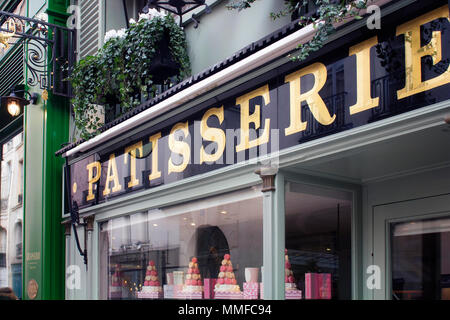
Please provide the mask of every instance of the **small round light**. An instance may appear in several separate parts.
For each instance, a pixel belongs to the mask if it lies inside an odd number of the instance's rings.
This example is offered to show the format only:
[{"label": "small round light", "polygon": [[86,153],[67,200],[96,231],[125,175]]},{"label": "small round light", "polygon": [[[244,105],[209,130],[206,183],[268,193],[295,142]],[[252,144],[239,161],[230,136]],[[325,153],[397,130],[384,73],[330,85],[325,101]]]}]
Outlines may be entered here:
[{"label": "small round light", "polygon": [[191,226],[195,226],[196,225],[193,221],[191,224]]},{"label": "small round light", "polygon": [[156,227],[159,225],[155,223],[154,222],[153,226]]},{"label": "small round light", "polygon": [[7,107],[8,113],[12,116],[14,117],[19,115],[20,113],[20,107],[17,102],[18,101],[12,100],[8,103]]},{"label": "small round light", "polygon": [[224,210],[220,212],[221,214],[226,215],[227,213],[228,212]]}]

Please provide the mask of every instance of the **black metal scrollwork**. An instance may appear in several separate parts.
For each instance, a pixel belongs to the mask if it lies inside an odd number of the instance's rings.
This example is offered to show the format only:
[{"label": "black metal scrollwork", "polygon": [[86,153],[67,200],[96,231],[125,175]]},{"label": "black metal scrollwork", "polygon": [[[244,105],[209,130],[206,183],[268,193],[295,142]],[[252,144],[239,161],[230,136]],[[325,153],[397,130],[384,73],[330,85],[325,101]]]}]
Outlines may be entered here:
[{"label": "black metal scrollwork", "polygon": [[25,47],[25,61],[28,71],[26,83],[31,86],[35,86],[61,96],[72,97],[71,87],[68,79],[76,60],[76,30],[49,23],[43,20],[33,19],[16,15],[5,11],[0,11],[0,44],[7,48],[11,38],[22,39]]}]

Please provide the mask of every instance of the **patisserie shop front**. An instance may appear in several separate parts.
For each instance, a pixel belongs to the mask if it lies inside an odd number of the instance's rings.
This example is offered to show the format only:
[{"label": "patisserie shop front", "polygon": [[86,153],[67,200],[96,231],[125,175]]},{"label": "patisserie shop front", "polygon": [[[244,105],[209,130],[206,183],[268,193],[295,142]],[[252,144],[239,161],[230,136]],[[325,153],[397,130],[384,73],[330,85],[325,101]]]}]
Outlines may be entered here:
[{"label": "patisserie shop front", "polygon": [[[420,3],[385,12],[382,30],[370,30],[360,21],[339,29],[337,37],[304,62],[291,62],[282,51],[289,37],[300,36],[300,30],[261,48],[257,57],[251,55],[196,82],[182,84],[166,97],[94,138],[61,152],[68,160],[63,222],[66,226],[66,299],[450,299],[450,281],[450,192],[450,72],[449,9],[446,2]],[[82,223],[71,225],[77,213]]]}]

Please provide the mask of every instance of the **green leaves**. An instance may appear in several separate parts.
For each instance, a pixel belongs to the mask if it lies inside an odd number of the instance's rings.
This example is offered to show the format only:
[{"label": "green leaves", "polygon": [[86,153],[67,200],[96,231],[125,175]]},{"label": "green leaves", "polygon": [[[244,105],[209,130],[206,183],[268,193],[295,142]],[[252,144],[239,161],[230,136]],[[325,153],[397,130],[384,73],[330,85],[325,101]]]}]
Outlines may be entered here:
[{"label": "green leaves", "polygon": [[[302,61],[308,58],[311,53],[320,50],[324,45],[330,35],[335,32],[334,24],[341,22],[348,18],[352,17],[358,20],[363,18],[359,14],[362,9],[366,9],[368,0],[343,0],[339,1],[321,0],[284,0],[285,8],[279,12],[275,12],[270,13],[270,17],[274,20],[290,14],[297,13],[299,16],[299,24],[303,26],[311,24],[316,31],[315,36],[308,43],[298,45],[299,52],[288,57],[293,61]],[[233,0],[226,6],[230,9],[237,9],[240,11],[249,7],[257,0]],[[301,13],[311,11],[311,8],[315,8],[315,14],[308,17],[300,16]]]},{"label": "green leaves", "polygon": [[155,17],[151,20],[143,19],[131,26],[122,37],[111,37],[99,50],[95,56],[90,56],[80,60],[74,69],[71,78],[74,93],[73,104],[75,123],[80,132],[82,138],[88,139],[98,133],[100,128],[103,124],[98,116],[98,104],[104,104],[105,112],[114,107],[119,103],[123,114],[141,103],[141,98],[153,97],[156,92],[156,86],[153,86],[152,75],[148,71],[154,57],[158,50],[158,45],[164,33],[168,34],[170,43],[169,48],[173,57],[181,67],[178,78],[183,79],[190,74],[190,64],[187,52],[187,44],[184,32],[176,23],[172,16],[168,15],[163,17]]}]

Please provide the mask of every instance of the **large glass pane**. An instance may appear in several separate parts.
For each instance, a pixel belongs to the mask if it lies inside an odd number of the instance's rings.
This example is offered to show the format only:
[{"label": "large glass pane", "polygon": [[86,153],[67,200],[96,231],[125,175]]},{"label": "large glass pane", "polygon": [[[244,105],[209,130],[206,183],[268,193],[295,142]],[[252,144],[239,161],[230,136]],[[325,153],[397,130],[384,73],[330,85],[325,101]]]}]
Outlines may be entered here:
[{"label": "large glass pane", "polygon": [[10,288],[18,298],[22,298],[22,232],[23,210],[22,205],[23,181],[23,147],[22,132],[4,144],[2,148],[1,176],[0,237],[0,288]]},{"label": "large glass pane", "polygon": [[[244,297],[244,282],[254,281],[253,285],[246,285],[246,294],[254,293],[253,298],[258,298],[263,241],[262,228],[262,201],[260,189],[255,187],[250,189],[187,203],[180,205],[150,210],[146,212],[127,215],[110,220],[100,225],[100,298],[105,299],[170,298],[188,299],[195,298],[212,299],[227,295]],[[257,278],[249,276],[256,271]]]},{"label": "large glass pane", "polygon": [[347,299],[351,299],[351,228],[352,194],[347,192],[288,182],[286,186],[285,200],[286,220],[286,252],[285,277],[286,299]]},{"label": "large glass pane", "polygon": [[443,219],[420,220],[408,222],[395,223],[391,223],[392,290],[392,298],[398,300],[418,300],[422,299],[445,300],[450,300],[450,218],[441,218]]}]

